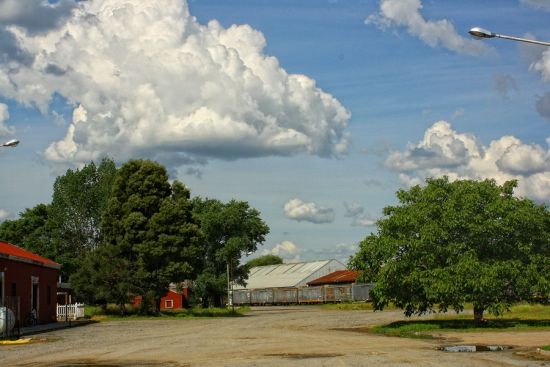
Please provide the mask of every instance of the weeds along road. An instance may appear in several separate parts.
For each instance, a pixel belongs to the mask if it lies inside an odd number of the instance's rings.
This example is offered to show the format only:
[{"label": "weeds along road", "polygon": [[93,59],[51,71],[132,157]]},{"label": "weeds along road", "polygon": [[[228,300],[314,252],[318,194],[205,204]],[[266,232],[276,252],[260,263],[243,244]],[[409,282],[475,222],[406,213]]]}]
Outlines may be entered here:
[{"label": "weeds along road", "polygon": [[[1,367],[16,366],[54,366],[58,367],[81,366],[305,366],[548,366],[549,360],[533,359],[534,347],[550,342],[550,332],[546,331],[503,333],[454,333],[446,339],[426,340],[389,337],[370,334],[364,331],[370,326],[405,319],[400,311],[373,312],[369,311],[347,311],[327,310],[315,307],[281,307],[255,308],[244,317],[208,319],[149,320],[105,322],[43,334],[34,337],[44,341],[15,346],[0,346],[0,363]],[[438,346],[471,341],[479,343],[484,340],[488,342],[519,346],[511,350],[500,352],[466,353],[448,353],[437,350]]]}]

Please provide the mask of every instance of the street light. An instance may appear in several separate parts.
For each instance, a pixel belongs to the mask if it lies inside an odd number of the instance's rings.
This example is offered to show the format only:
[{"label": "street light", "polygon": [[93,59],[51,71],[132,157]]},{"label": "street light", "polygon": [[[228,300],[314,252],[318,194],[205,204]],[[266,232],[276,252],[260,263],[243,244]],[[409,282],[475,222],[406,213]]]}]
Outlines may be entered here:
[{"label": "street light", "polygon": [[6,142],[1,145],[0,146],[5,147],[16,147],[20,142],[20,141],[16,139],[13,139]]},{"label": "street light", "polygon": [[479,40],[486,38],[500,38],[518,41],[535,44],[546,46],[550,46],[550,42],[545,42],[534,40],[510,36],[497,34],[484,29],[480,27],[475,27],[470,29],[468,33],[474,38]]}]

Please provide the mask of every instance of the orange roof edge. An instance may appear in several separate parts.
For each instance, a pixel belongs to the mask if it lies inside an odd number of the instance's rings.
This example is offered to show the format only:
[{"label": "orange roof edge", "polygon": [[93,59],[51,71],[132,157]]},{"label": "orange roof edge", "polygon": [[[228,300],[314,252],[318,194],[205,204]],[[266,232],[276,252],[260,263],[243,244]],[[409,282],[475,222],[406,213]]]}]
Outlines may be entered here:
[{"label": "orange roof edge", "polygon": [[35,263],[37,262],[45,266],[49,267],[60,268],[61,264],[41,256],[37,254],[14,245],[4,241],[0,241],[0,255],[3,254],[8,256],[8,258],[12,258],[15,260],[26,261]]}]

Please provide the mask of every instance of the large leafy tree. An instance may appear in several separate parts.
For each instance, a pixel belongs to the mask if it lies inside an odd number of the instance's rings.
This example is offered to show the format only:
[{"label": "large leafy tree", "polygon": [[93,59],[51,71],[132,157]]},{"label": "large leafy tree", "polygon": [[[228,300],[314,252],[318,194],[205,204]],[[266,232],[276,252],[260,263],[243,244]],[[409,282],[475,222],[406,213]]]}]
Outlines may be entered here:
[{"label": "large leafy tree", "polygon": [[427,179],[425,187],[416,186],[408,190],[397,191],[398,204],[384,208],[384,217],[377,223],[378,231],[361,242],[359,252],[351,259],[350,266],[364,271],[365,280],[377,282],[372,294],[376,309],[382,309],[391,302],[404,309],[406,315],[419,314],[433,310],[437,305],[442,312],[450,308],[460,312],[466,302],[474,304],[474,320],[481,321],[485,310],[498,315],[508,309],[510,305],[521,300],[533,301],[538,299],[547,300],[550,296],[550,215],[548,209],[529,200],[514,197],[512,192],[517,182],[511,181],[499,186],[492,180],[478,181],[466,180],[450,182],[447,178]]},{"label": "large leafy tree", "polygon": [[98,166],[92,162],[76,170],[67,170],[65,174],[56,178],[54,185],[51,205],[40,204],[30,209],[26,209],[17,220],[3,222],[0,226],[0,238],[56,261],[63,265],[61,272],[63,277],[67,277],[82,265],[82,261],[91,251],[97,247],[101,239],[100,221],[108,199],[116,169],[114,162],[110,159],[103,159]]},{"label": "large leafy tree", "polygon": [[97,166],[93,161],[77,170],[67,170],[65,175],[57,177],[54,185],[47,226],[56,250],[55,260],[63,264],[63,275],[70,275],[81,266],[84,258],[90,253],[97,248],[101,240],[101,224],[102,216],[107,204],[116,172],[116,167],[113,160],[105,158]]},{"label": "large leafy tree", "polygon": [[242,255],[255,251],[258,245],[262,243],[269,232],[269,228],[260,217],[260,213],[255,209],[251,208],[247,202],[232,200],[226,204],[214,199],[206,199],[194,198],[193,203],[194,216],[198,222],[204,238],[202,246],[202,270],[196,280],[196,295],[201,298],[204,306],[214,305],[220,306],[227,291],[228,269],[230,280],[244,285],[249,268],[239,263]]},{"label": "large leafy tree", "polygon": [[[148,310],[157,311],[159,302],[171,282],[181,281],[192,277],[199,263],[199,230],[192,217],[192,207],[189,197],[189,192],[184,185],[177,181],[170,185],[165,168],[159,164],[148,160],[131,160],[122,166],[117,172],[101,226],[103,241],[97,252],[90,261],[88,268],[97,263],[103,268],[97,276],[91,277],[94,283],[93,288],[98,289],[105,300],[118,303],[122,308],[132,293],[141,294],[144,298],[142,303]],[[77,280],[86,278],[85,274],[90,269],[83,269],[84,273],[75,278],[81,290],[86,290],[86,285]],[[117,266],[110,266],[114,262]]]}]

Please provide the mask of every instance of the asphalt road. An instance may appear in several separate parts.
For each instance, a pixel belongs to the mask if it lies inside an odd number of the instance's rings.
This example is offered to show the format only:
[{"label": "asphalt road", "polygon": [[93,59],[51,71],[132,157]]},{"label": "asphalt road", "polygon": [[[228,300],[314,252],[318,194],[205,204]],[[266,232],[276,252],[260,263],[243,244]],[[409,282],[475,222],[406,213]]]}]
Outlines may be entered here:
[{"label": "asphalt road", "polygon": [[[453,333],[439,335],[440,339],[426,340],[379,336],[366,332],[369,326],[404,319],[401,312],[395,311],[374,312],[370,311],[331,311],[316,307],[270,307],[254,309],[244,317],[208,319],[155,320],[104,322],[37,335],[32,343],[22,345],[0,346],[0,366],[54,367],[93,366],[111,367],[135,366],[343,366],[550,366],[550,360],[535,353],[536,346],[550,343],[550,331],[522,332]],[[509,345],[515,348],[499,352],[455,353],[439,351],[439,347],[451,344],[490,344]]]}]

